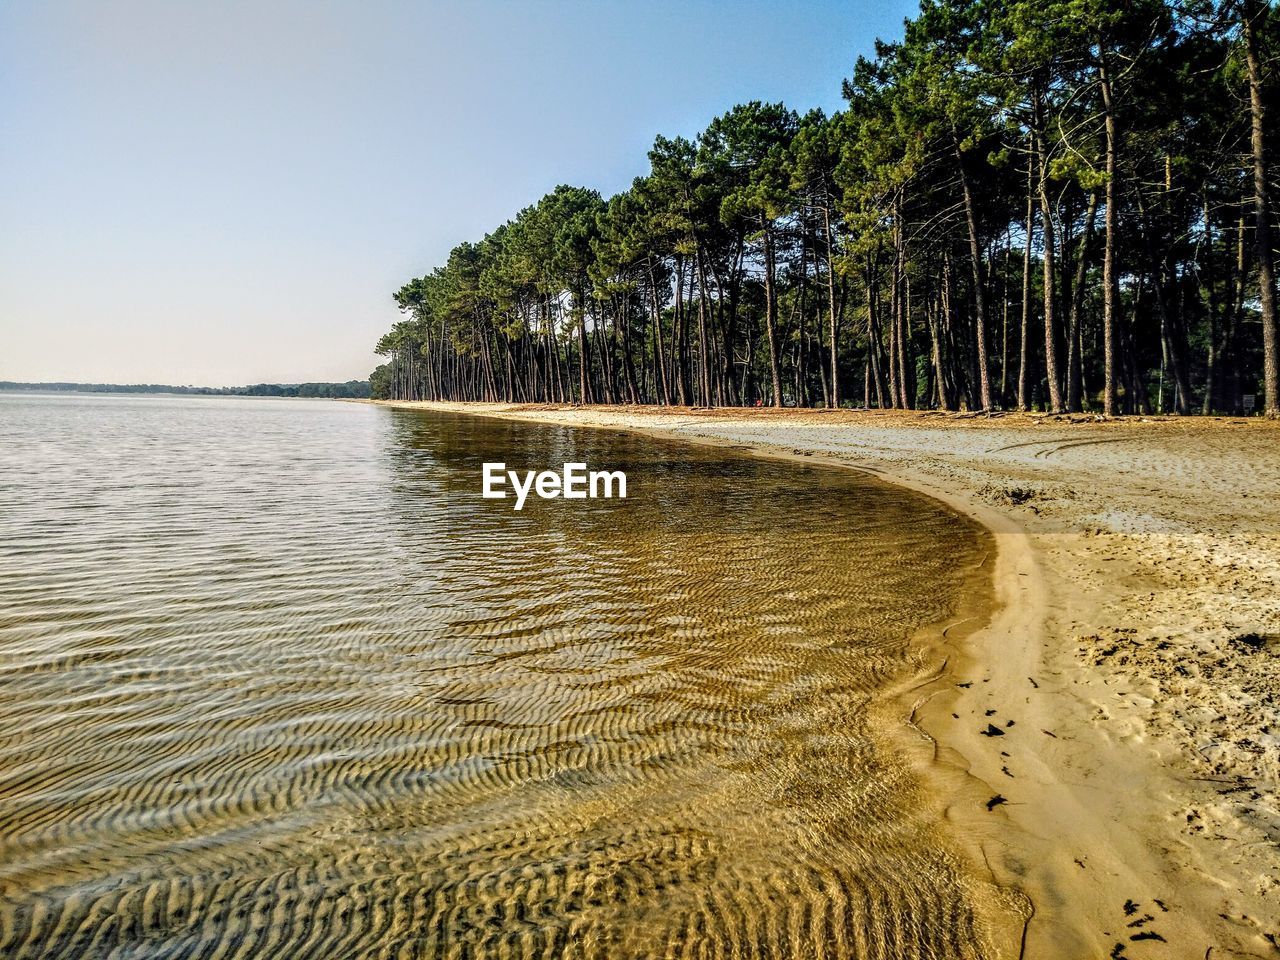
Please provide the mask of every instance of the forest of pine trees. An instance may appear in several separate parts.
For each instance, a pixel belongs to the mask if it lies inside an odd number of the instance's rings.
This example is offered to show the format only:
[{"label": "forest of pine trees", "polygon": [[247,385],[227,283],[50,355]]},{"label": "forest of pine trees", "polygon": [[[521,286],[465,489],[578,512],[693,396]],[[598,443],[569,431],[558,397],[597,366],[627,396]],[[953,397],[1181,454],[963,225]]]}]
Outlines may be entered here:
[{"label": "forest of pine trees", "polygon": [[403,286],[394,297],[405,317],[376,346],[387,359],[370,377],[376,398],[620,404],[745,405],[1188,413],[1280,411],[1273,231],[1275,59],[1280,23],[1267,0],[926,0],[899,43],[878,43],[875,59],[860,59],[843,86],[845,108],[832,117],[757,101],[732,108],[693,139],[657,137],[649,154],[650,172],[608,200],[584,187],[561,186],[483,238],[454,247],[445,264]]}]

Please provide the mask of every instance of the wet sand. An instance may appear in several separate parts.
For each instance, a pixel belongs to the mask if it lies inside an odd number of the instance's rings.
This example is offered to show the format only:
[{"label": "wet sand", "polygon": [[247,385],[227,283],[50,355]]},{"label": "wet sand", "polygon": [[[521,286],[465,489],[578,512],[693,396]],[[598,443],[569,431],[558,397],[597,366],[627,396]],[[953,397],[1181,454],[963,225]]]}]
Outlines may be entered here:
[{"label": "wet sand", "polygon": [[733,411],[456,404],[422,405],[493,416],[641,432],[862,469],[937,497],[989,526],[999,544],[994,573],[999,611],[991,623],[939,653],[938,678],[902,703],[903,721],[919,731],[928,770],[946,804],[951,830],[1000,882],[1026,893],[1035,909],[1018,952],[1030,957],[1274,957],[1280,944],[1280,424],[1229,418],[1138,418],[1107,422],[1080,416],[1007,415],[991,418],[919,412]]}]

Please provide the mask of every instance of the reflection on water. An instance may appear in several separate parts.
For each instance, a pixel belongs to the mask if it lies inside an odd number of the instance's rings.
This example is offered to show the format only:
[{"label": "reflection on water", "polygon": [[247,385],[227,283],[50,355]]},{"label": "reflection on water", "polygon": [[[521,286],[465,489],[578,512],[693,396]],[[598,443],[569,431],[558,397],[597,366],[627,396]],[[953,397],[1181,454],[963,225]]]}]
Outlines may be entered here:
[{"label": "reflection on water", "polygon": [[[625,436],[328,403],[212,398],[0,397],[0,956],[20,958],[930,957],[984,954],[973,884],[915,802],[920,790],[888,734],[882,693],[922,666],[910,634],[949,615],[988,545],[979,530],[935,505],[844,472],[812,469]],[[628,500],[529,501],[522,512],[479,495],[483,460],[538,470],[573,460],[628,472]]]}]

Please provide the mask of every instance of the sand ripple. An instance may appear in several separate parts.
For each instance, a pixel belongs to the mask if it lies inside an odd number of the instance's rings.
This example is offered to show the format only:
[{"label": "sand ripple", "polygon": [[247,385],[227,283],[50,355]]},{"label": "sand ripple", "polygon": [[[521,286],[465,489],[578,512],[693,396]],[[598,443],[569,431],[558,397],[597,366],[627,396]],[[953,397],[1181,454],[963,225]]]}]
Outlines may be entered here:
[{"label": "sand ripple", "polygon": [[[145,958],[976,957],[985,953],[976,888],[918,804],[919,789],[885,729],[884,693],[922,666],[910,634],[947,616],[987,546],[977,529],[937,507],[857,478],[623,437],[340,405],[237,400],[86,398],[5,399],[0,489],[0,957]],[[633,497],[625,502],[532,503],[520,514],[478,497],[480,461],[535,468],[574,459],[628,470]]]}]

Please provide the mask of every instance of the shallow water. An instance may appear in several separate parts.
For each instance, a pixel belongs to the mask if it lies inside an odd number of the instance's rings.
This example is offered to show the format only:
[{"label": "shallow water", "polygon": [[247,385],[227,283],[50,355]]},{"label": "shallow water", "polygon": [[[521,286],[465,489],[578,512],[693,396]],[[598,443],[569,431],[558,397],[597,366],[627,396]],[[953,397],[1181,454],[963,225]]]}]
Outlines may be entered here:
[{"label": "shallow water", "polygon": [[[990,543],[976,527],[932,502],[852,474],[628,436],[327,402],[111,396],[0,396],[0,957],[20,958],[951,957],[984,954],[977,888],[933,822],[884,698],[927,666],[916,632],[952,617]],[[573,460],[628,472],[628,500],[529,501],[522,513],[479,495],[481,462],[542,469]]]}]

